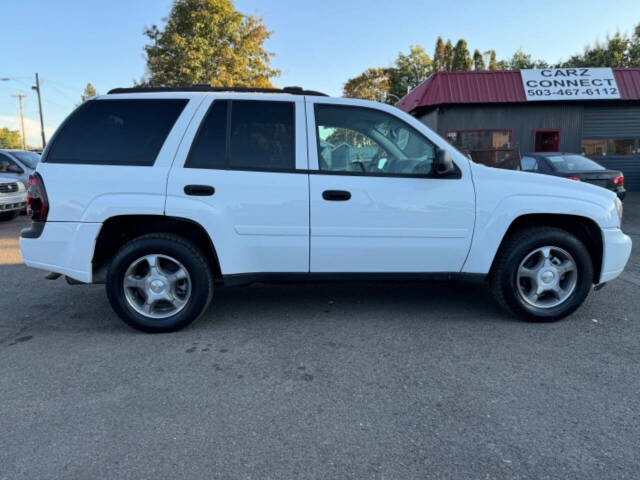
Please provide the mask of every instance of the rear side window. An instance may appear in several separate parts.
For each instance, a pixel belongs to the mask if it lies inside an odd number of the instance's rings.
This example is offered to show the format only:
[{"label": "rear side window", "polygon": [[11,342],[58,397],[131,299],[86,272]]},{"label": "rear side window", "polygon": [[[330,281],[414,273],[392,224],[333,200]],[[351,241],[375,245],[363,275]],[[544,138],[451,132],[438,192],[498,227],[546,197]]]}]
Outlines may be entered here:
[{"label": "rear side window", "polygon": [[226,147],[227,121],[228,101],[215,101],[209,110],[199,129],[190,151],[185,167],[190,168],[209,168],[224,169],[226,166]]},{"label": "rear side window", "polygon": [[263,101],[232,101],[230,137],[230,168],[265,170],[289,170],[295,168],[295,143],[294,126],[295,108],[293,102]]},{"label": "rear side window", "polygon": [[167,136],[188,100],[162,100],[95,100],[86,102],[69,118],[55,139],[45,161],[51,163],[152,166]]}]

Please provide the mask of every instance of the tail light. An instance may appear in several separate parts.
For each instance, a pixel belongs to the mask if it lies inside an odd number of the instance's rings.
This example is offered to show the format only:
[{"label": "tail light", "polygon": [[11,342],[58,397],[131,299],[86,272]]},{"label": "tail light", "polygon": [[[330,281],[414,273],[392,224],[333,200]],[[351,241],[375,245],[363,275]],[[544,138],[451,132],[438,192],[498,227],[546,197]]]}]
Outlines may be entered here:
[{"label": "tail light", "polygon": [[623,186],[624,184],[624,176],[622,173],[614,178],[612,182],[614,186]]},{"label": "tail light", "polygon": [[573,176],[568,176],[570,177],[566,177],[566,178],[576,181],[581,181],[580,178]]},{"label": "tail light", "polygon": [[27,205],[28,213],[34,221],[45,221],[47,217],[49,209],[49,204],[44,184],[42,178],[38,173],[35,173],[31,175],[30,174],[27,186]]}]

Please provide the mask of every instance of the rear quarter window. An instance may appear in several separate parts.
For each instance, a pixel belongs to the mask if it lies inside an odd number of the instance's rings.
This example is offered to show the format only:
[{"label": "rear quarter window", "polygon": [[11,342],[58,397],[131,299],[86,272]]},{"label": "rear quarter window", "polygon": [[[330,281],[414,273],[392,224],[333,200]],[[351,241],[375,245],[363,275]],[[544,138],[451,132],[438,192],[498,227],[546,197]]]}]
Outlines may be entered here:
[{"label": "rear quarter window", "polygon": [[176,99],[133,99],[129,100],[97,100],[87,101],[71,115],[55,138],[44,162],[51,163],[150,166],[154,164],[156,158],[166,138],[186,104],[188,100]]}]

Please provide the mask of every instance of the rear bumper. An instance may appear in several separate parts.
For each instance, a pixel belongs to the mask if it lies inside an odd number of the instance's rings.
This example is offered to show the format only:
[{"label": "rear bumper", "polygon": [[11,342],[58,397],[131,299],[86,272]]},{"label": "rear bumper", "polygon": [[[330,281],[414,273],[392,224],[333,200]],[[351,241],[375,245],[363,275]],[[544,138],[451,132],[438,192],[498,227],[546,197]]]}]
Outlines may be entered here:
[{"label": "rear bumper", "polygon": [[62,274],[85,283],[92,283],[92,261],[96,238],[102,225],[101,223],[59,222],[46,222],[40,236],[36,238],[21,237],[20,242],[21,255],[26,265],[31,267]]},{"label": "rear bumper", "polygon": [[603,255],[602,268],[599,283],[603,283],[612,280],[621,274],[630,257],[632,246],[632,241],[630,237],[626,235],[618,228],[602,229],[603,241]]}]

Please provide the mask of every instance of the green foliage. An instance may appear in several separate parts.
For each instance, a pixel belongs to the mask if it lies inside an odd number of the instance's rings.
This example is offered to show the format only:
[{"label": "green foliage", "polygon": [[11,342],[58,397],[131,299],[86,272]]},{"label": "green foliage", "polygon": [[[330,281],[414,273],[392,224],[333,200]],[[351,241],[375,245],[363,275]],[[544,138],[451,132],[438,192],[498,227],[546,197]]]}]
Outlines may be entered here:
[{"label": "green foliage", "polygon": [[505,62],[506,69],[517,70],[521,69],[544,68],[548,68],[549,64],[542,60],[533,60],[531,54],[526,54],[522,49],[518,49],[513,55],[512,58],[506,61]]},{"label": "green foliage", "polygon": [[186,85],[205,83],[220,86],[239,86],[272,87],[270,79],[279,76],[280,72],[270,67],[270,60],[273,55],[264,49],[263,44],[272,35],[259,18],[237,12],[231,0],[175,0],[163,30],[154,25],[143,31],[151,42],[144,47],[148,73],[143,85]]},{"label": "green foliage", "polygon": [[2,127],[4,128],[0,128],[0,148],[13,149],[18,149],[22,148],[21,136],[18,130],[11,130],[6,127]]},{"label": "green foliage", "polygon": [[486,67],[485,62],[483,56],[480,51],[476,49],[474,52],[473,57],[473,66],[474,70],[478,71],[482,71],[486,70]]},{"label": "green foliage", "polygon": [[85,88],[81,96],[81,101],[83,102],[97,95],[97,93],[95,89],[91,83],[88,83]]},{"label": "green foliage", "polygon": [[494,71],[499,69],[495,50],[492,49],[487,51],[483,54],[488,58],[487,64],[488,62],[488,69]]},{"label": "green foliage", "polygon": [[442,71],[447,69],[446,55],[445,50],[445,45],[442,37],[438,37],[434,51],[433,62],[433,71],[435,72]]},{"label": "green foliage", "polygon": [[389,70],[390,94],[396,97],[401,98],[414,88],[424,81],[432,73],[432,63],[430,58],[423,47],[419,45],[411,45],[410,51],[407,55],[400,53],[394,63],[394,67]]},{"label": "green foliage", "polygon": [[596,42],[594,46],[587,46],[582,54],[575,55],[559,65],[563,67],[640,67],[640,23],[635,28],[633,35],[630,37],[618,32],[612,37],[607,36],[605,43]]},{"label": "green foliage", "polygon": [[453,46],[451,40],[447,40],[444,50],[444,69],[442,70],[448,71],[452,70],[453,54]]},{"label": "green foliage", "polygon": [[343,96],[350,98],[357,98],[382,102],[387,101],[390,85],[388,69],[382,68],[369,68],[358,76],[348,80],[343,87]]},{"label": "green foliage", "polygon": [[472,69],[473,63],[467,46],[467,42],[463,39],[459,39],[455,46],[453,50],[453,55],[450,69],[454,71],[468,71]]}]

